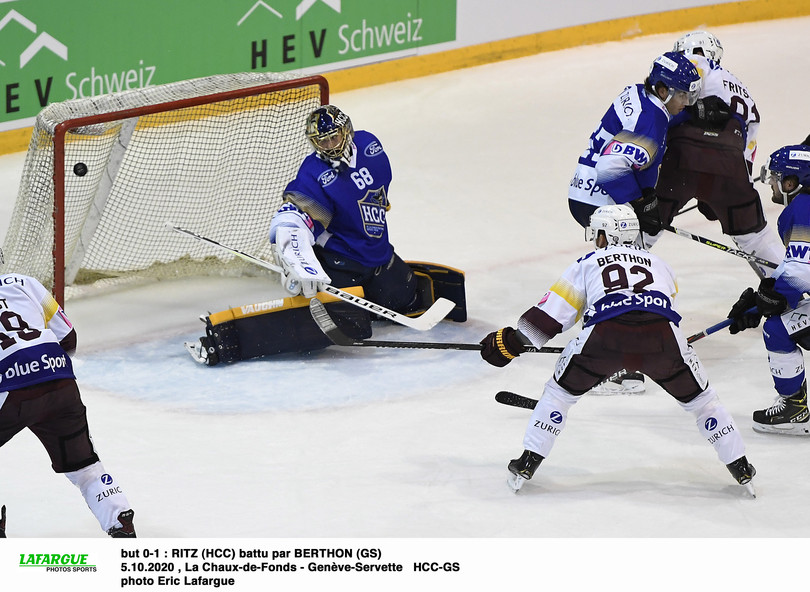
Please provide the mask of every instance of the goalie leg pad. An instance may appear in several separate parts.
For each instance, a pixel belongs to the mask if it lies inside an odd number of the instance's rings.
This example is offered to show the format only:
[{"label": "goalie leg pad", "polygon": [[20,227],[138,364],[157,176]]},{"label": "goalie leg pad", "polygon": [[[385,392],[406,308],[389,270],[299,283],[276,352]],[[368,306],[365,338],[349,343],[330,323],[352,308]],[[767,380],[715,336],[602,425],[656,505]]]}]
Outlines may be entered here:
[{"label": "goalie leg pad", "polygon": [[[282,308],[258,314],[235,318],[212,324],[209,317],[206,323],[206,336],[215,352],[214,357],[209,353],[208,366],[221,362],[228,363],[271,355],[298,352],[308,352],[323,349],[332,344],[331,340],[324,334],[312,318],[308,306],[298,306],[291,308]],[[371,337],[371,320],[369,312],[343,301],[334,301],[324,304],[340,329],[354,339],[366,339]],[[301,300],[308,305],[308,299]]]},{"label": "goalie leg pad", "polygon": [[[467,320],[465,285],[465,276],[461,270],[433,263],[425,262],[405,261],[417,276],[421,275],[430,278],[431,300],[428,307],[438,298],[445,298],[457,304],[448,315],[449,319],[459,323]],[[417,288],[427,290],[429,286],[420,280]],[[420,293],[420,298],[425,297]]]}]

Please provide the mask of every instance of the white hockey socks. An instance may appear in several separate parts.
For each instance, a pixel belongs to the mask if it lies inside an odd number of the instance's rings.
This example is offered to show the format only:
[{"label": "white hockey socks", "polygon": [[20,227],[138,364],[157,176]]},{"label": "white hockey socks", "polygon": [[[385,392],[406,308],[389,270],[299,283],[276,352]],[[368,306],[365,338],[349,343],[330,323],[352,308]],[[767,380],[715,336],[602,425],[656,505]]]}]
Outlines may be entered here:
[{"label": "white hockey socks", "polygon": [[566,391],[553,379],[550,379],[545,385],[543,393],[534,409],[525,433],[523,443],[525,449],[535,452],[547,458],[555,442],[565,425],[569,409],[580,399]]},{"label": "white hockey socks", "polygon": [[106,473],[100,461],[79,470],[65,473],[65,476],[75,485],[79,488],[88,506],[105,532],[115,526],[119,526],[117,518],[120,513],[131,508],[129,502],[119,486],[110,474]]},{"label": "white hockey socks", "polygon": [[745,446],[733,418],[720,401],[713,388],[710,387],[689,403],[680,403],[683,408],[695,415],[698,429],[701,434],[714,448],[720,461],[727,465],[743,456],[745,452]]}]

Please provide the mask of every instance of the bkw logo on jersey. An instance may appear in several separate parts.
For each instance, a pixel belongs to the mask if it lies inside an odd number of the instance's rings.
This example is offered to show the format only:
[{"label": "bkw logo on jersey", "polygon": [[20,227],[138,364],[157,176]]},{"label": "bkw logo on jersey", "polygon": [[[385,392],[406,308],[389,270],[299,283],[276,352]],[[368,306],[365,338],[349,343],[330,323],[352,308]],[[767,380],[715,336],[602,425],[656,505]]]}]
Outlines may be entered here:
[{"label": "bkw logo on jersey", "polygon": [[646,150],[638,146],[631,144],[627,144],[617,141],[612,141],[606,148],[603,154],[622,154],[630,157],[633,162],[633,167],[640,169],[646,167],[650,162],[650,157]]},{"label": "bkw logo on jersey", "polygon": [[787,249],[787,258],[793,260],[798,260],[804,262],[810,261],[810,245],[806,244],[799,244],[791,242]]}]

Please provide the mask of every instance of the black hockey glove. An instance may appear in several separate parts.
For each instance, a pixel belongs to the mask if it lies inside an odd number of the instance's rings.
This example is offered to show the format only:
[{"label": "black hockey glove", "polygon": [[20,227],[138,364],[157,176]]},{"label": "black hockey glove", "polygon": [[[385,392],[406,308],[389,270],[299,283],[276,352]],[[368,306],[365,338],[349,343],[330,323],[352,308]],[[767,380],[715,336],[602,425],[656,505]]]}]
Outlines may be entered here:
[{"label": "black hockey glove", "polygon": [[[731,334],[735,334],[749,328],[756,328],[759,324],[762,316],[756,308],[756,292],[750,287],[743,292],[738,300],[733,306],[728,314],[727,318],[732,320],[729,330]],[[753,308],[755,312],[747,312]]]},{"label": "black hockey glove", "polygon": [[688,107],[692,123],[703,128],[722,128],[731,116],[730,107],[719,97],[713,95],[698,100],[694,105]]},{"label": "black hockey glove", "polygon": [[786,310],[788,305],[786,297],[774,289],[775,280],[772,278],[763,278],[760,283],[756,296],[756,305],[759,311],[763,316],[768,317],[782,314]]},{"label": "black hockey glove", "polygon": [[503,367],[516,357],[525,352],[525,348],[514,329],[510,327],[507,327],[489,334],[479,343],[483,346],[481,352],[481,357],[490,364],[499,367]]},{"label": "black hockey glove", "polygon": [[641,231],[645,232],[649,235],[656,235],[662,230],[663,226],[660,216],[658,206],[658,197],[654,188],[649,187],[642,190],[642,197],[630,202],[638,218]]}]

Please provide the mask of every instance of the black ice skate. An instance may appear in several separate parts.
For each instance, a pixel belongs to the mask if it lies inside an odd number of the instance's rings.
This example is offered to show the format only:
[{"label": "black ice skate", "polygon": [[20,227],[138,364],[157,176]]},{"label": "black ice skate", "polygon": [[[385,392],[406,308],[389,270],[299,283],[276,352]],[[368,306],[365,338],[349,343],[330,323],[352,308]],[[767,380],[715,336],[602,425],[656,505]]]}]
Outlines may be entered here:
[{"label": "black ice skate", "polygon": [[755,411],[753,415],[753,429],[758,432],[802,436],[810,436],[810,415],[807,404],[807,386],[805,381],[799,391],[789,397],[779,396],[773,405],[767,409]]},{"label": "black ice skate", "polygon": [[738,459],[726,465],[730,473],[739,484],[744,486],[749,493],[754,497],[757,497],[753,487],[752,479],[756,474],[756,469],[748,462],[746,457],[743,456]]},{"label": "black ice skate", "polygon": [[134,512],[132,509],[122,512],[118,516],[118,521],[122,526],[118,527],[114,526],[107,531],[108,535],[113,538],[136,538],[136,535],[133,523]]},{"label": "black ice skate", "polygon": [[539,454],[525,449],[520,458],[511,460],[508,466],[509,471],[512,475],[507,479],[507,483],[513,492],[517,493],[525,482],[531,479],[534,473],[544,458]]}]

